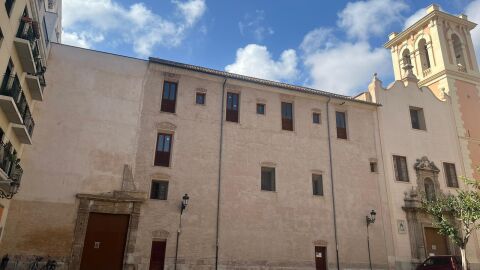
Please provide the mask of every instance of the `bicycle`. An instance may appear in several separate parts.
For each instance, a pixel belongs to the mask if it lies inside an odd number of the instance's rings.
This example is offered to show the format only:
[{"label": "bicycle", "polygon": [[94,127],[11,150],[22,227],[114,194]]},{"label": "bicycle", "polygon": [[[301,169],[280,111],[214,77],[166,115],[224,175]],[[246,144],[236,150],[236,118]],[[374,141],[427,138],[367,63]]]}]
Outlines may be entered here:
[{"label": "bicycle", "polygon": [[54,260],[52,260],[48,259],[46,265],[41,269],[44,270],[55,270],[57,266],[57,262]]},{"label": "bicycle", "polygon": [[34,262],[32,262],[29,268],[29,270],[39,270],[39,262],[43,260],[43,257],[39,256],[35,256],[35,258]]}]

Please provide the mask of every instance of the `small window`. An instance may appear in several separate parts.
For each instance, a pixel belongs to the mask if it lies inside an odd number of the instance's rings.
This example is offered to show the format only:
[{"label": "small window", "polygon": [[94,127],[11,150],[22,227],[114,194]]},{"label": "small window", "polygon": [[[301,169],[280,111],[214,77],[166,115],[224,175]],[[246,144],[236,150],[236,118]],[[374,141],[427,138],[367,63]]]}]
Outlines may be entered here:
[{"label": "small window", "polygon": [[11,11],[13,7],[15,0],[5,0],[5,5],[6,11],[8,16],[10,16]]},{"label": "small window", "polygon": [[261,190],[268,191],[275,191],[275,168],[269,167],[262,167],[261,170]]},{"label": "small window", "polygon": [[458,180],[456,171],[455,164],[451,163],[443,163],[444,167],[445,174],[447,182],[447,186],[450,187],[458,188]]},{"label": "small window", "polygon": [[429,201],[434,201],[436,198],[435,191],[435,187],[433,182],[430,178],[426,178],[424,181],[424,186],[426,198]]},{"label": "small window", "polygon": [[226,117],[226,121],[233,122],[239,122],[239,95],[238,93],[234,93],[228,92],[227,95],[227,100]]},{"label": "small window", "polygon": [[424,114],[423,109],[421,108],[414,107],[410,107],[411,124],[413,129],[423,130],[427,130],[426,129]]},{"label": "small window", "polygon": [[196,104],[201,105],[205,105],[206,99],[206,94],[204,93],[197,92],[196,95]]},{"label": "small window", "polygon": [[372,161],[371,163],[370,161],[370,172],[378,172],[377,162]]},{"label": "small window", "polygon": [[177,88],[178,84],[177,83],[165,81],[164,84],[162,99],[161,104],[161,110],[162,112],[166,112],[175,113],[176,105]]},{"label": "small window", "polygon": [[394,155],[393,158],[394,165],[395,177],[397,181],[408,182],[409,182],[408,169],[407,164],[406,157],[402,156],[398,156]]},{"label": "small window", "polygon": [[317,174],[313,174],[312,177],[312,181],[313,195],[323,196],[323,179],[322,175]]},{"label": "small window", "polygon": [[346,113],[337,111],[336,114],[336,118],[337,134],[337,138],[342,139],[347,139],[347,124]]},{"label": "small window", "polygon": [[265,115],[265,104],[257,103],[256,106],[256,110],[257,114],[264,115]]},{"label": "small window", "polygon": [[168,181],[165,181],[153,180],[151,186],[151,190],[150,199],[165,200],[167,200],[168,190]]},{"label": "small window", "polygon": [[283,102],[281,103],[282,123],[282,129],[284,130],[293,131],[293,103]]},{"label": "small window", "polygon": [[320,124],[320,113],[316,112],[313,112],[312,115],[312,120],[314,124]]},{"label": "small window", "polygon": [[0,27],[0,48],[3,42],[4,36],[2,31]]},{"label": "small window", "polygon": [[172,136],[173,135],[169,134],[160,133],[158,134],[156,151],[154,165],[157,166],[169,167],[170,165],[170,161],[172,142]]}]

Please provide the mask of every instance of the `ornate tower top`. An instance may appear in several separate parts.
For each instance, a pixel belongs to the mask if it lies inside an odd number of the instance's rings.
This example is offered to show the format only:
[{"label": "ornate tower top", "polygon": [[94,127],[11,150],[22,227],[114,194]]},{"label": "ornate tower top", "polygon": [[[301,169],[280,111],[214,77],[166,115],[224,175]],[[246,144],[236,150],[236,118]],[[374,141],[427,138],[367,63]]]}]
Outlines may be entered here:
[{"label": "ornate tower top", "polygon": [[[466,15],[455,16],[441,11],[439,5],[433,4],[426,8],[425,16],[406,29],[399,33],[393,33],[389,35],[389,40],[384,46],[391,50],[394,69],[395,79],[400,80],[405,79],[409,70],[419,79],[419,86],[429,85],[434,80],[440,76],[445,75],[451,75],[465,77],[480,77],[471,36],[470,31],[476,27],[476,24],[468,20]],[[405,67],[414,66],[411,69]]]}]

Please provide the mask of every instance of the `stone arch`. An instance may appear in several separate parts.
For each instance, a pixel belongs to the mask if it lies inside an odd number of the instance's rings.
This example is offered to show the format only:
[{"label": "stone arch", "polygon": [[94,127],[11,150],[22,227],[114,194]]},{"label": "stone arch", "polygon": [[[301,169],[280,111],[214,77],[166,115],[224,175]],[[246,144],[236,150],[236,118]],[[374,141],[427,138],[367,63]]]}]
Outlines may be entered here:
[{"label": "stone arch", "polygon": [[464,43],[461,38],[461,35],[460,35],[456,33],[452,33],[451,37],[451,41],[450,46],[451,44],[454,54],[454,62],[459,68],[459,70],[463,68],[464,70],[466,66],[466,64],[464,50]]},{"label": "stone arch", "polygon": [[433,61],[433,54],[430,36],[426,34],[422,34],[417,37],[417,38],[415,42],[415,46],[416,50],[418,53],[421,66],[423,72],[424,71],[430,68]]}]

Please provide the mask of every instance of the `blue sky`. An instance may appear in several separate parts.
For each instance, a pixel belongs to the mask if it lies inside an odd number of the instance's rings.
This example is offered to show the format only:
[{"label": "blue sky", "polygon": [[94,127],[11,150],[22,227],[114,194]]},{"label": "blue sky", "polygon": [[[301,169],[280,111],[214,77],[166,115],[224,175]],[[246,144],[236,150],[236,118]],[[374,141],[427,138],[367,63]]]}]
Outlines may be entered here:
[{"label": "blue sky", "polygon": [[[420,0],[366,0],[362,1],[292,0],[125,0],[63,0],[63,43],[124,55],[142,58],[151,56],[300,85],[308,86],[327,91],[352,95],[365,89],[373,73],[378,72],[385,85],[393,79],[389,51],[382,48],[390,32],[399,32],[409,23],[423,16],[423,9],[432,2]],[[437,2],[444,11],[455,14],[466,13],[472,21],[480,22],[480,0],[438,0]],[[478,50],[480,46],[480,32],[477,28],[473,35]]]}]

